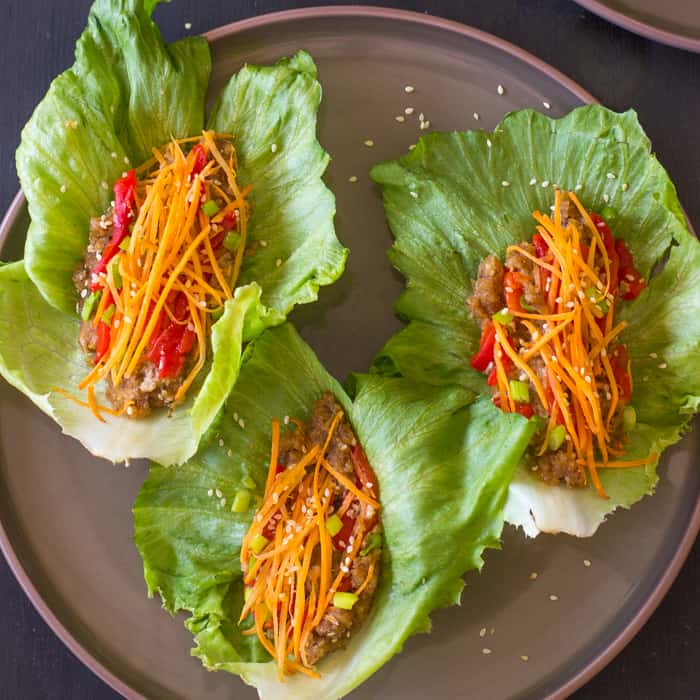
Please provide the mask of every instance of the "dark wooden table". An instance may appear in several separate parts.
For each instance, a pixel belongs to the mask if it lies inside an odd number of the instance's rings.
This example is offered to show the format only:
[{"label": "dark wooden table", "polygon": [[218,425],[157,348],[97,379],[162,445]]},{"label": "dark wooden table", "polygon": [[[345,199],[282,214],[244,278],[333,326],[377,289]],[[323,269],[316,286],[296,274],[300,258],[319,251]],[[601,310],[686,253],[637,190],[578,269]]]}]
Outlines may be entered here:
[{"label": "dark wooden table", "polygon": [[[635,107],[660,159],[671,174],[690,219],[700,226],[700,56],[658,45],[617,28],[577,7],[571,0],[468,0],[462,3],[445,0],[375,3],[426,12],[469,24],[509,40],[563,71],[614,110]],[[2,36],[0,51],[0,212],[5,210],[18,188],[13,159],[22,127],[54,76],[71,64],[74,42],[84,26],[90,2],[86,0],[1,0]],[[613,698],[617,700],[688,699],[700,697],[700,545],[696,545],[682,571],[663,603],[640,633],[612,663],[574,696],[578,700]],[[68,699],[75,700],[116,699],[117,695],[75,659],[39,617],[0,556],[0,700]],[[166,40],[186,34],[185,23],[191,23],[190,32],[199,32],[263,12],[322,3],[245,0],[178,0],[157,13]]]}]

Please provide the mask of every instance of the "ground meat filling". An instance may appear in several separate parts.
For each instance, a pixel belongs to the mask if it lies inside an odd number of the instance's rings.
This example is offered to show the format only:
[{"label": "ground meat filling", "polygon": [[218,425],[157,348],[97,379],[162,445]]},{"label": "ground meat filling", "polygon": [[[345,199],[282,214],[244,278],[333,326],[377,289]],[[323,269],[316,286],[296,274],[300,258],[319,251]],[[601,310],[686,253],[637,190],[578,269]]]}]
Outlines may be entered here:
[{"label": "ground meat filling", "polygon": [[[126,415],[132,418],[141,418],[147,416],[155,409],[172,407],[176,401],[176,394],[193,363],[191,351],[180,372],[174,377],[159,377],[158,367],[145,356],[133,374],[123,377],[118,386],[114,385],[110,376],[105,377],[106,396],[116,411],[120,411],[127,406]],[[72,280],[78,296],[76,307],[78,314],[82,314],[83,306],[90,293],[91,275],[112,237],[114,225],[114,205],[103,214],[90,220],[88,240],[83,262],[73,273]],[[93,365],[93,355],[97,347],[98,338],[94,320],[81,321],[79,336],[79,345],[86,354],[88,364]],[[231,269],[234,261],[232,254],[221,246],[216,252],[217,261],[222,270]],[[230,141],[219,139],[215,143],[227,161],[234,148]],[[214,179],[214,184],[233,199],[234,194],[227,179]],[[224,200],[220,197],[212,197],[218,207],[224,207]],[[217,279],[213,277],[210,281],[212,288],[221,289]]]},{"label": "ground meat filling", "polygon": [[[381,524],[378,511],[363,503],[335,478],[327,493],[330,505],[325,515],[326,520],[342,513],[343,528],[336,532],[330,531],[332,546],[330,581],[342,581],[336,589],[331,589],[332,601],[322,614],[319,608],[315,614],[321,614],[319,621],[309,632],[300,654],[302,664],[310,669],[329,654],[345,647],[369,614],[377,588],[382,564]],[[290,422],[291,428],[282,433],[279,443],[278,473],[293,469],[312,450],[325,444],[334,419],[341,409],[333,394],[326,392],[314,404],[308,423],[302,424],[294,420]],[[358,487],[367,486],[368,472],[357,467],[357,455],[361,448],[350,424],[344,416],[336,425],[325,453],[325,460],[337,471]],[[317,595],[312,590],[320,578],[322,565],[320,547],[313,550],[305,585],[305,605]],[[335,591],[354,595],[356,599],[350,609],[335,604]],[[269,622],[264,635],[275,645],[275,631]],[[285,507],[290,513],[298,496],[296,491],[290,495]],[[254,588],[258,578],[246,582]],[[376,494],[377,485],[370,483],[371,491]],[[248,570],[249,562],[243,561],[244,571]],[[358,546],[354,535],[362,538]],[[270,539],[274,539],[274,534],[265,534]],[[351,563],[348,554],[354,551]]]},{"label": "ground meat filling", "polygon": [[[546,295],[549,290],[540,277],[542,269],[534,260],[541,257],[533,242],[525,241],[507,249],[504,265],[495,255],[485,256],[478,268],[477,279],[473,281],[473,294],[465,301],[471,313],[480,324],[482,331],[482,343],[501,313],[506,317],[507,336],[512,346],[521,353],[548,332],[548,322],[535,318],[514,317],[509,308],[509,300],[514,290],[508,287],[509,281],[517,277],[520,311],[534,314],[551,314]],[[546,483],[582,487],[588,483],[585,467],[572,449],[568,439],[557,449],[539,450],[541,440],[533,439],[529,457],[532,470]],[[517,367],[505,354],[503,368],[508,382],[525,383],[529,388],[528,410],[523,415],[537,415],[549,420],[551,406],[544,406],[532,381],[522,369]],[[594,238],[577,207],[563,194],[560,205],[562,228],[573,222],[579,232],[579,247],[588,251]],[[548,386],[547,366],[538,353],[525,360],[543,386]],[[488,365],[478,369],[490,374],[489,383],[494,389],[494,400],[499,401],[495,366],[493,358]],[[603,383],[600,395],[600,404],[603,415],[607,415],[610,404],[610,389]],[[611,423],[619,429],[624,404],[620,402],[616,407]],[[618,353],[618,346],[613,345],[613,355]],[[539,246],[545,245],[540,235]],[[623,295],[626,289],[620,284]],[[625,356],[624,346],[620,346]],[[482,356],[481,364],[486,364]]]}]

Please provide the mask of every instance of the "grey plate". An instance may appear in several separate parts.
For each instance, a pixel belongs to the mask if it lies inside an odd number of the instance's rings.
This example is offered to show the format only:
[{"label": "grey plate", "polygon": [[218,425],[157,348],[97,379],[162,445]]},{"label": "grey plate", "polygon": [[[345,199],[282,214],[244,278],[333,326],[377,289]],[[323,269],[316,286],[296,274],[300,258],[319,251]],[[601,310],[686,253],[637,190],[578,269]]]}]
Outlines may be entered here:
[{"label": "grey plate", "polygon": [[[352,251],[347,272],[338,284],[322,291],[320,303],[296,311],[293,319],[333,373],[342,379],[349,370],[365,370],[373,354],[399,326],[391,308],[403,285],[390,268],[384,253],[391,243],[379,195],[366,176],[371,163],[398,155],[419,137],[417,114],[423,112],[434,130],[492,127],[508,110],[550,102],[553,115],[594,99],[565,77],[511,45],[462,25],[414,14],[364,8],[322,8],[263,16],[211,32],[214,57],[213,94],[244,61],[268,63],[303,46],[316,57],[325,91],[320,120],[320,139],[333,156],[326,180],[338,197],[337,233]],[[618,514],[591,540],[544,536],[529,542],[511,530],[506,532],[503,552],[489,552],[483,574],[469,573],[462,607],[435,614],[433,635],[410,639],[402,655],[387,665],[354,694],[358,698],[471,697],[481,699],[564,697],[600,669],[631,637],[655,607],[680,568],[700,524],[700,473],[692,464],[700,446],[696,433],[664,456],[658,493],[627,512]],[[252,697],[254,693],[233,676],[208,673],[189,655],[190,635],[145,595],[139,558],[132,544],[131,504],[145,475],[145,464],[126,469],[92,458],[11,387],[0,382],[0,543],[17,577],[49,625],[86,664],[125,696],[178,699]],[[18,195],[0,230],[4,258],[19,257],[28,221],[23,199]],[[416,111],[402,124],[394,120],[409,105]],[[499,82],[506,88],[503,97],[496,94]],[[404,92],[407,83],[416,87],[414,94]],[[367,138],[375,141],[373,149],[362,145]]]},{"label": "grey plate", "polygon": [[656,41],[691,51],[700,52],[700,2],[696,0],[574,0],[579,4],[594,13],[628,30]]}]

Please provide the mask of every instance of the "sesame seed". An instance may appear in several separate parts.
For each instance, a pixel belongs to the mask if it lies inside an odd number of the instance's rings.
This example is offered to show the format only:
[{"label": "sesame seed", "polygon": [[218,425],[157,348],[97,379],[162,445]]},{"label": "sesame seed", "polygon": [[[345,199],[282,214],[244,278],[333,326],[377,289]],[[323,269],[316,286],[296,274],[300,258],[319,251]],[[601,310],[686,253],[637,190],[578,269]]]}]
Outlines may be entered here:
[{"label": "sesame seed", "polygon": [[259,242],[260,246],[263,247],[267,247],[267,241],[261,239]]},{"label": "sesame seed", "polygon": [[482,654],[486,655],[490,655],[492,652],[493,651],[489,648],[485,647],[482,650]]},{"label": "sesame seed", "polygon": [[487,147],[490,148],[492,147],[492,143],[490,139],[487,139],[486,144],[487,142]]},{"label": "sesame seed", "polygon": [[520,658],[523,662],[527,662],[529,660],[529,656],[525,655],[521,655]]},{"label": "sesame seed", "polygon": [[273,143],[270,148],[271,152],[274,153],[277,151],[277,144],[275,143]]},{"label": "sesame seed", "polygon": [[542,103],[545,109],[549,110],[551,108],[551,104],[547,101],[543,101]]},{"label": "sesame seed", "polygon": [[370,148],[374,146],[375,145],[373,140],[369,139],[368,139],[364,141],[364,144],[365,146]]},{"label": "sesame seed", "polygon": [[210,497],[212,497],[214,492],[212,488],[208,489],[207,494]]},{"label": "sesame seed", "polygon": [[575,191],[580,191],[582,188],[582,184],[580,183],[578,183],[575,188]]},{"label": "sesame seed", "polygon": [[405,117],[402,115],[397,115],[396,117],[395,115],[395,120],[400,123],[406,122],[405,121]]},{"label": "sesame seed", "polygon": [[340,566],[340,570],[344,573],[348,573],[349,571],[348,567],[344,564]]},{"label": "sesame seed", "polygon": [[418,197],[418,193],[415,191],[410,191],[410,195],[414,198],[416,198]]},{"label": "sesame seed", "polygon": [[508,187],[510,186],[510,182],[506,180],[503,180],[501,184],[502,184],[503,187]]},{"label": "sesame seed", "polygon": [[280,267],[282,264],[282,259],[278,258],[275,262],[276,267]]},{"label": "sesame seed", "polygon": [[239,426],[243,429],[245,428],[245,422],[243,418],[240,418],[238,422]]},{"label": "sesame seed", "polygon": [[106,190],[110,189],[109,188],[108,185],[106,181],[102,181],[101,183],[101,187]]},{"label": "sesame seed", "polygon": [[603,200],[607,203],[609,202],[609,196],[608,194],[604,194],[603,196]]},{"label": "sesame seed", "polygon": [[559,599],[557,595],[553,594],[552,593],[549,597],[549,600],[552,601],[558,601]]},{"label": "sesame seed", "polygon": [[186,30],[190,30],[192,26],[191,22],[185,22],[184,26]]},{"label": "sesame seed", "polygon": [[60,189],[61,193],[65,193],[67,188],[65,184],[62,184],[60,187]]},{"label": "sesame seed", "polygon": [[111,152],[111,157],[114,159],[118,158],[117,157],[117,153],[115,152]]},{"label": "sesame seed", "polygon": [[407,107],[404,109],[404,113],[407,115],[412,115],[414,112],[414,108],[412,107]]},{"label": "sesame seed", "polygon": [[410,144],[408,148],[409,148],[409,151],[411,151],[415,148],[416,144]]},{"label": "sesame seed", "polygon": [[499,95],[503,95],[505,92],[503,85],[499,84],[497,87],[497,94]]},{"label": "sesame seed", "polygon": [[227,501],[227,500],[225,497],[220,499],[220,504],[223,508],[226,505]]},{"label": "sesame seed", "polygon": [[480,118],[480,116],[478,112],[474,112],[473,115],[474,120],[478,121]]},{"label": "sesame seed", "polygon": [[410,85],[406,85],[403,90],[407,93],[412,93],[416,90],[415,89],[414,87]]},{"label": "sesame seed", "polygon": [[233,417],[235,422],[238,422],[239,417],[237,412],[234,412]]},{"label": "sesame seed", "polygon": [[586,375],[584,378],[586,382],[590,384],[592,383],[592,379],[590,375]]},{"label": "sesame seed", "polygon": [[575,307],[575,303],[572,301],[568,301],[566,305],[568,308],[572,309]]},{"label": "sesame seed", "polygon": [[658,365],[658,368],[663,369],[667,368],[667,363],[663,362]]},{"label": "sesame seed", "polygon": [[607,178],[611,180],[616,179],[616,175],[614,173],[610,172],[608,172],[606,176]]},{"label": "sesame seed", "polygon": [[218,498],[221,498],[223,495],[222,491],[218,488],[216,490],[215,488],[215,493]]},{"label": "sesame seed", "polygon": [[430,121],[428,120],[424,122],[423,121],[420,125],[420,129],[422,130],[425,130],[429,128],[430,126]]},{"label": "sesame seed", "polygon": [[486,636],[487,631],[485,627],[482,627],[479,633],[479,636],[482,638]]},{"label": "sesame seed", "polygon": [[591,566],[591,561],[587,559],[584,559],[583,562],[584,566],[588,568],[589,567]]},{"label": "sesame seed", "polygon": [[425,121],[425,117],[424,113],[420,112],[418,118],[420,122],[424,122]]},{"label": "sesame seed", "polygon": [[627,191],[629,187],[629,184],[627,183],[623,183],[621,187],[621,188],[623,191]]},{"label": "sesame seed", "polygon": [[532,186],[537,184],[537,180],[536,177],[532,177],[529,183]]},{"label": "sesame seed", "polygon": [[348,566],[349,566],[351,562],[351,558],[350,557],[346,557],[344,560],[345,565]]},{"label": "sesame seed", "polygon": [[531,580],[536,580],[538,577],[538,572],[534,572],[534,571],[530,573],[529,578]]},{"label": "sesame seed", "polygon": [[542,180],[541,186],[544,188],[548,187],[550,183],[548,180],[544,180],[543,182]]},{"label": "sesame seed", "polygon": [[275,492],[273,492],[272,497],[273,504],[277,504],[279,500],[279,494]]}]

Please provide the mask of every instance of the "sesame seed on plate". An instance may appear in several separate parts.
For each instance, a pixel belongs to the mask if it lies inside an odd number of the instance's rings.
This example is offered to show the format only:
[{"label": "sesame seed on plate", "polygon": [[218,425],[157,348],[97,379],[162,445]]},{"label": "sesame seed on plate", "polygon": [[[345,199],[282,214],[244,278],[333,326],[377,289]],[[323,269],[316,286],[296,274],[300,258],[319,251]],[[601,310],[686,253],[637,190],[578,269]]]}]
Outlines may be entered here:
[{"label": "sesame seed on plate", "polygon": [[411,151],[416,147],[416,144],[410,144],[408,148],[410,152]]},{"label": "sesame seed on plate", "polygon": [[549,600],[552,601],[558,601],[559,599],[558,595],[552,594],[549,596]]},{"label": "sesame seed on plate", "polygon": [[529,578],[531,580],[536,580],[538,577],[538,572],[534,571],[530,573]]},{"label": "sesame seed on plate", "polygon": [[520,657],[521,661],[526,662],[529,660],[529,656],[527,655],[521,655]]},{"label": "sesame seed on plate", "polygon": [[368,139],[364,141],[364,145],[369,148],[373,147],[375,144],[373,140],[369,139]]},{"label": "sesame seed on plate", "polygon": [[497,94],[502,96],[505,92],[505,90],[502,84],[499,84],[497,87]]},{"label": "sesame seed on plate", "polygon": [[542,103],[545,109],[549,110],[551,108],[551,104],[547,101],[543,101]]},{"label": "sesame seed on plate", "polygon": [[407,115],[412,115],[414,111],[414,107],[409,106],[404,109],[404,113]]},{"label": "sesame seed on plate", "polygon": [[485,637],[487,632],[486,627],[482,627],[479,633],[479,635],[481,638]]},{"label": "sesame seed on plate", "polygon": [[406,85],[403,90],[407,93],[413,93],[415,90],[414,86],[410,85]]},{"label": "sesame seed on plate", "polygon": [[406,122],[405,121],[405,117],[402,115],[397,115],[396,117],[395,115],[395,120],[400,123]]},{"label": "sesame seed on plate", "polygon": [[192,27],[192,23],[190,22],[185,22],[184,26],[186,30],[190,30]]},{"label": "sesame seed on plate", "polygon": [[587,559],[585,559],[584,558],[583,563],[585,567],[590,567],[591,565],[591,561]]},{"label": "sesame seed on plate", "polygon": [[430,122],[428,119],[420,124],[420,128],[421,130],[425,130],[429,128],[430,126]]},{"label": "sesame seed on plate", "polygon": [[348,180],[350,183],[354,183],[358,182],[358,177],[355,175],[353,175],[349,177]]},{"label": "sesame seed on plate", "polygon": [[474,112],[473,115],[474,120],[478,121],[480,118],[480,116],[478,112]]},{"label": "sesame seed on plate", "polygon": [[489,648],[485,647],[482,650],[482,654],[486,655],[490,655],[492,652],[493,651]]}]

